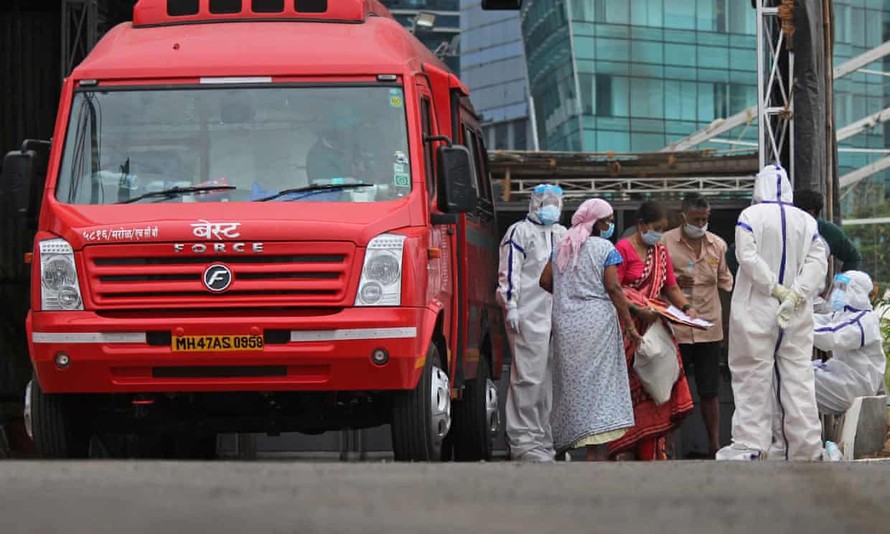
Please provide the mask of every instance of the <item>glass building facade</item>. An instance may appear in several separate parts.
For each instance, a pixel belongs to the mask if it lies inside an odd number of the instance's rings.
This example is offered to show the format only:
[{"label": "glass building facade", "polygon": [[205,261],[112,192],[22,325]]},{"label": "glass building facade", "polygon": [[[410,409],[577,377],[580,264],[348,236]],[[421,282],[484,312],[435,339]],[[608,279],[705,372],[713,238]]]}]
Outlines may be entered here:
[{"label": "glass building facade", "polygon": [[543,149],[632,152],[655,151],[719,119],[737,112],[756,103],[755,45],[755,20],[749,2],[740,0],[530,0],[523,6],[522,17],[531,92],[535,105],[538,134]]},{"label": "glass building facade", "polygon": [[[527,0],[521,14],[530,85],[536,113],[538,134],[542,149],[635,152],[655,151],[711,124],[756,104],[756,16],[748,0]],[[890,3],[883,0],[835,0],[835,66],[890,39]],[[835,120],[838,128],[889,106],[886,77],[858,72],[835,82]],[[849,149],[883,150],[890,145],[890,139],[882,126],[842,142],[839,158],[841,176],[882,156],[879,152],[854,152]],[[725,134],[724,139],[703,146],[728,149],[727,142],[756,142],[756,123]],[[876,175],[868,181],[882,187],[884,180]],[[884,71],[883,61],[868,67],[875,71]]]},{"label": "glass building facade", "polygon": [[461,77],[470,89],[474,106],[481,118],[486,145],[490,148],[501,149],[529,150],[536,148],[533,131],[530,126],[526,68],[518,11],[482,11],[480,0],[461,0],[460,52]]},{"label": "glass building facade", "polygon": [[[459,74],[460,69],[459,50],[460,17],[459,8],[460,0],[381,0],[403,26],[414,32],[416,37],[420,40],[432,51],[441,50],[440,56],[452,71]],[[436,15],[433,28],[415,27],[416,16],[421,12],[427,12]]]},{"label": "glass building facade", "polygon": [[[834,59],[836,66],[890,39],[890,3],[883,0],[836,0],[834,4],[835,16],[835,36]],[[859,71],[835,81],[834,117],[838,128],[842,127],[890,106],[890,95],[887,77],[875,74],[890,69],[890,58],[885,58]],[[840,143],[838,160],[840,177],[890,154],[880,152],[890,146],[890,122],[848,139]],[[842,192],[842,210],[847,217],[859,216],[860,212],[872,210],[887,199],[890,190],[886,190],[888,172],[878,174]]]}]

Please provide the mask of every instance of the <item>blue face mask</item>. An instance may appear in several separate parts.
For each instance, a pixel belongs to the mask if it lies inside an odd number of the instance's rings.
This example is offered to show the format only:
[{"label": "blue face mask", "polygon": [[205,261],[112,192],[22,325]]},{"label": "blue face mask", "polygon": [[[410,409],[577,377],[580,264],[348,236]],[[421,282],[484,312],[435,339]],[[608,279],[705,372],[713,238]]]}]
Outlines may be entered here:
[{"label": "blue face mask", "polygon": [[845,302],[846,298],[844,289],[835,288],[831,293],[829,300],[830,306],[833,311],[843,311],[845,308]]},{"label": "blue face mask", "polygon": [[643,234],[642,238],[645,244],[651,247],[657,244],[661,239],[663,234],[661,232],[657,232],[650,230]]},{"label": "blue face mask", "polygon": [[552,225],[558,222],[560,217],[560,211],[558,207],[550,205],[537,208],[536,214],[542,224],[547,225]]},{"label": "blue face mask", "polygon": [[615,226],[614,223],[610,223],[608,229],[600,231],[600,237],[607,239],[611,238],[614,233]]}]

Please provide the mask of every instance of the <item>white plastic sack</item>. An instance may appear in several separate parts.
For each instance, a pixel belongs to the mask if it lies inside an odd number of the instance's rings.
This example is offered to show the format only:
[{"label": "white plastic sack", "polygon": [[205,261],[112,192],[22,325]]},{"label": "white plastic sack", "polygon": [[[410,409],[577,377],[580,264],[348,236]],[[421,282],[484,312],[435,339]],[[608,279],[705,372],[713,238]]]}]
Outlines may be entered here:
[{"label": "white plastic sack", "polygon": [[672,335],[662,321],[658,319],[645,333],[636,351],[633,367],[640,379],[646,391],[658,406],[669,401],[673,387],[679,376],[680,370]]}]

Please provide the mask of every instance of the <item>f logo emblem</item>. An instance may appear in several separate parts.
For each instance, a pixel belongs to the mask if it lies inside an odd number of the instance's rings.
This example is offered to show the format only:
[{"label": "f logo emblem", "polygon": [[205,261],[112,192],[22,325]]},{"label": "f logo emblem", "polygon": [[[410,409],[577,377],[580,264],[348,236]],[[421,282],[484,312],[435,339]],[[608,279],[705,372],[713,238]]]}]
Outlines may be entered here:
[{"label": "f logo emblem", "polygon": [[202,279],[205,287],[211,292],[218,293],[225,291],[229,288],[233,280],[233,275],[231,271],[227,266],[220,264],[213,264],[205,269]]}]

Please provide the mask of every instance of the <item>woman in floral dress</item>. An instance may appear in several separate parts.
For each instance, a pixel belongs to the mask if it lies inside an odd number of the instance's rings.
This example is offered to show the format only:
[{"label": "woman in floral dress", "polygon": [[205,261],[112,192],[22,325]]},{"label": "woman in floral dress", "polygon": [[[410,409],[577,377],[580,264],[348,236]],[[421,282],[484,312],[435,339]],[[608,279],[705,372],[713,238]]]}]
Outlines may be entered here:
[{"label": "woman in floral dress", "polygon": [[619,318],[631,337],[638,338],[615,267],[623,260],[608,239],[614,231],[613,209],[602,199],[591,199],[582,204],[572,218],[572,227],[557,246],[553,279],[553,404],[551,418],[555,450],[560,451],[587,446],[587,460],[608,460],[605,444],[622,436],[634,421]]}]

